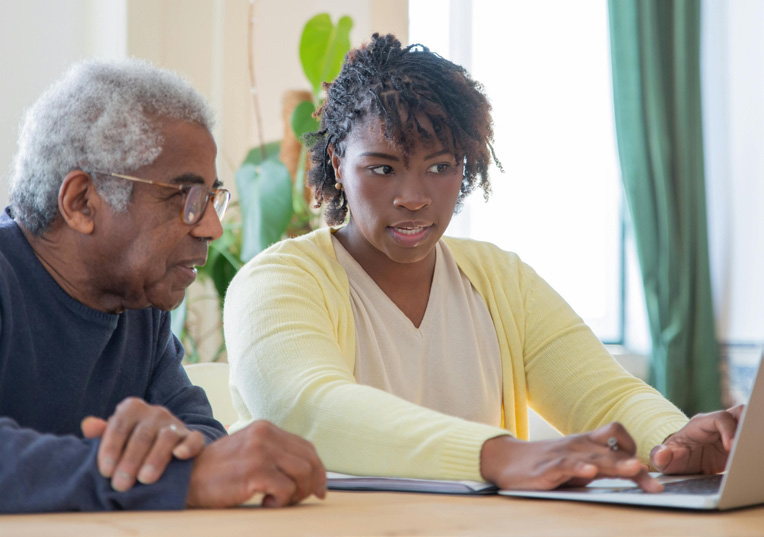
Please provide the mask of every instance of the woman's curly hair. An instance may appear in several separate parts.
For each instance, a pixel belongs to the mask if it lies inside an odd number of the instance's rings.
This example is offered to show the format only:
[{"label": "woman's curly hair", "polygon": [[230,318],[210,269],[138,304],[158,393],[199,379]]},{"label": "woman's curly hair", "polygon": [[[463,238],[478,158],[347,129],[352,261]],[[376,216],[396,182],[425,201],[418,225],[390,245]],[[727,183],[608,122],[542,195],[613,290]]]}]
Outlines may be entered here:
[{"label": "woman's curly hair", "polygon": [[[319,130],[305,136],[310,149],[312,165],[308,173],[308,183],[313,189],[318,208],[326,202],[324,217],[330,225],[344,223],[348,209],[344,192],[335,188],[336,180],[328,150],[331,145],[338,156],[343,156],[346,139],[354,125],[362,122],[368,114],[374,114],[384,122],[384,137],[401,150],[404,161],[409,155],[409,149],[419,143],[430,145],[437,141],[452,153],[458,162],[464,161],[465,168],[457,207],[478,186],[483,189],[486,199],[490,193],[488,169],[492,160],[502,169],[493,152],[493,129],[490,105],[480,84],[472,80],[465,70],[421,45],[402,47],[400,41],[390,34],[382,36],[375,33],[370,42],[348,52],[340,73],[333,83],[325,85],[327,99],[317,113],[321,117]],[[432,133],[420,125],[420,118],[426,118],[432,126]]]}]

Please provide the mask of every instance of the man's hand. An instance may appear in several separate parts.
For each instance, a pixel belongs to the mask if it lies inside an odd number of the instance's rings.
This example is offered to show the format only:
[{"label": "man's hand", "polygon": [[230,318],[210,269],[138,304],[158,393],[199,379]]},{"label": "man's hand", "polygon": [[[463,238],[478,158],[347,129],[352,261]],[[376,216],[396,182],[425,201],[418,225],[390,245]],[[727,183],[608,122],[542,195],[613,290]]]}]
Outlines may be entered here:
[{"label": "man's hand", "polygon": [[[618,423],[611,423],[592,432],[564,437],[557,440],[528,442],[515,439],[509,436],[496,437],[485,442],[481,451],[481,473],[485,479],[504,489],[548,490],[561,486],[584,486],[596,478],[613,477],[630,479],[647,492],[660,492],[663,488],[659,482],[650,476],[645,465],[635,458],[636,444],[623,426]],[[608,442],[610,438],[617,442],[613,447]]]},{"label": "man's hand", "polygon": [[107,421],[94,417],[85,418],[80,426],[86,438],[101,438],[97,459],[100,473],[111,480],[112,487],[119,491],[129,490],[135,483],[136,479],[143,484],[151,484],[159,479],[173,456],[179,459],[188,459],[197,455],[204,446],[204,437],[200,432],[190,430],[166,408],[149,404],[139,398],[129,397],[116,406],[115,412]]},{"label": "man's hand", "polygon": [[697,473],[714,474],[724,470],[734,439],[738,423],[742,415],[744,405],[739,405],[728,410],[696,415],[681,429],[667,438],[664,443],[653,448],[650,455],[651,463],[657,470],[667,474],[688,474]]},{"label": "man's hand", "polygon": [[261,504],[265,507],[278,507],[297,503],[314,493],[318,498],[324,498],[326,493],[326,472],[311,443],[297,436],[287,432],[266,421],[258,421],[230,436],[222,438],[207,446],[194,461],[186,504],[191,507],[221,508],[242,504],[258,492],[265,495]]}]

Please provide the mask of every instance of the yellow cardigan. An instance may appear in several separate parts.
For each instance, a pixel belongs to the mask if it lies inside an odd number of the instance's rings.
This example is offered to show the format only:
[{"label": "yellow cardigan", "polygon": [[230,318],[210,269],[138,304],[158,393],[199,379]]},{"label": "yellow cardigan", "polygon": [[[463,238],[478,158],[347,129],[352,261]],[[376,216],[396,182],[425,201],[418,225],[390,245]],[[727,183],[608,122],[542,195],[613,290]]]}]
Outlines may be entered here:
[{"label": "yellow cardigan", "polygon": [[353,375],[356,349],[355,328],[346,273],[336,259],[329,228],[325,228],[299,238],[282,241],[254,258],[239,271],[227,292],[224,311],[225,334],[231,371],[232,400],[240,418],[231,430],[237,430],[255,419],[266,419],[313,442],[327,470],[355,474],[482,480],[479,467],[481,445],[488,439],[508,433],[523,440],[528,438],[528,407],[532,408],[564,434],[588,431],[612,421],[621,421],[638,443],[638,456],[646,462],[651,448],[687,423],[686,417],[657,392],[622,369],[565,301],[517,256],[484,242],[444,238],[457,264],[487,304],[495,326],[502,359],[504,429],[456,418],[413,404],[381,390],[357,384]]}]

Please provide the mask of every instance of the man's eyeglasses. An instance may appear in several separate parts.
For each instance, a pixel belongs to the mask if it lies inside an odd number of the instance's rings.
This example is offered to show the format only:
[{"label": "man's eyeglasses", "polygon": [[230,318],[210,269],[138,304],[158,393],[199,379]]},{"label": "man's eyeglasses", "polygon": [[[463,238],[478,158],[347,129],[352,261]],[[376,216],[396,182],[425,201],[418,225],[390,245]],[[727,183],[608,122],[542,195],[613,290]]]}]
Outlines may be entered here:
[{"label": "man's eyeglasses", "polygon": [[194,225],[200,221],[206,209],[208,201],[212,200],[214,209],[221,223],[232,194],[224,188],[219,188],[212,190],[201,184],[193,184],[173,185],[139,178],[121,174],[95,171],[94,173],[157,186],[174,189],[183,193],[184,201],[181,215],[183,222],[189,225]]}]

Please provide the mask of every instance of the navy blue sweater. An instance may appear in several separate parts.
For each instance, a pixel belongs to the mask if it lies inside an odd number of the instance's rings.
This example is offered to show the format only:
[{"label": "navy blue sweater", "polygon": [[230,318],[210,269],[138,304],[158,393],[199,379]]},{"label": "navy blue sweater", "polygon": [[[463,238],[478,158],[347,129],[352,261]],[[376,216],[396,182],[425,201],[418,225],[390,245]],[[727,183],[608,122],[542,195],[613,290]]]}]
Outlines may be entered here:
[{"label": "navy blue sweater", "polygon": [[69,296],[43,267],[7,208],[0,217],[0,512],[86,511],[120,509],[175,509],[184,507],[192,463],[173,459],[159,482],[151,485],[138,484],[127,492],[116,492],[96,468],[97,440],[83,440],[79,422],[88,415],[108,418],[124,398],[134,395],[152,404],[163,405],[186,424],[204,434],[208,442],[226,434],[222,426],[212,418],[211,408],[202,390],[191,385],[181,365],[183,347],[171,333],[169,314],[153,308],[110,314],[91,309]]}]

